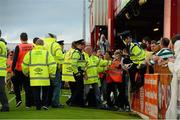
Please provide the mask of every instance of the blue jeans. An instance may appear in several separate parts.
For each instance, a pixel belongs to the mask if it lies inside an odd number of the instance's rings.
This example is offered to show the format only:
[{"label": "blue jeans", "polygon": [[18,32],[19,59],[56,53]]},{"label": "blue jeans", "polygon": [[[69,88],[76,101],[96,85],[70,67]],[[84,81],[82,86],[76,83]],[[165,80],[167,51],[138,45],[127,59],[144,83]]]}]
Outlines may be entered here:
[{"label": "blue jeans", "polygon": [[52,106],[56,106],[60,105],[60,94],[61,84],[62,74],[61,73],[57,68],[55,80],[53,82],[53,86],[52,84],[53,89],[52,104]]}]

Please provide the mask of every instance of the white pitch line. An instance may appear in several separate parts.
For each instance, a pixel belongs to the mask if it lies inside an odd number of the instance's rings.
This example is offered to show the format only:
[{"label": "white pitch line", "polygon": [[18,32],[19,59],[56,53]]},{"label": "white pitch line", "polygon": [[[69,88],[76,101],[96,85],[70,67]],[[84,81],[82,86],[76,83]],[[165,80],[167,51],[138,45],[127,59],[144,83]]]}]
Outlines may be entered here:
[{"label": "white pitch line", "polygon": [[[11,98],[8,102],[9,104],[17,97],[15,96]],[[22,93],[21,96],[25,94],[26,93]],[[1,108],[3,106],[1,105],[0,105]]]}]

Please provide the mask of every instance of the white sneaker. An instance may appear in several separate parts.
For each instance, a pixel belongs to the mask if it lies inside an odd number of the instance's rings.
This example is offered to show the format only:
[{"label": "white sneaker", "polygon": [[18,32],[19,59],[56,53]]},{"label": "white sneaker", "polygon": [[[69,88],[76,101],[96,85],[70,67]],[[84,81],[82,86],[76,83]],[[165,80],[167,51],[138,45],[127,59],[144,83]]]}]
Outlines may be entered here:
[{"label": "white sneaker", "polygon": [[22,101],[18,101],[16,105],[16,107],[19,107],[21,105]]},{"label": "white sneaker", "polygon": [[48,110],[48,107],[45,106],[41,107],[45,110]]}]

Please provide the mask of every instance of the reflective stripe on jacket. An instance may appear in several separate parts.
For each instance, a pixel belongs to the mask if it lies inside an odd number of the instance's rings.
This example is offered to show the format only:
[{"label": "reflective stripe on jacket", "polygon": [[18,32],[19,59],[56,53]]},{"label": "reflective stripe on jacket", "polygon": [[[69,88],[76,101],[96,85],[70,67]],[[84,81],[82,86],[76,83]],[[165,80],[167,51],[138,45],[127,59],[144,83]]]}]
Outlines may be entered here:
[{"label": "reflective stripe on jacket", "polygon": [[61,64],[63,64],[64,58],[64,56],[61,46],[57,43],[55,38],[45,38],[44,40],[45,46],[46,48],[49,52],[54,58],[56,62],[56,63]]},{"label": "reflective stripe on jacket", "polygon": [[24,59],[23,62],[22,66],[23,70],[23,72],[27,77],[29,74],[30,80],[30,86],[50,86],[50,78],[55,78],[55,75],[57,66],[55,61],[51,54],[49,54],[49,52],[42,47],[44,46],[36,46],[34,49],[27,54],[26,54]]},{"label": "reflective stripe on jacket", "polygon": [[75,74],[81,71],[84,71],[86,64],[84,53],[78,50],[75,50],[72,55],[72,64],[71,62],[73,71],[74,75]]},{"label": "reflective stripe on jacket", "polygon": [[2,77],[6,76],[6,68],[7,54],[7,50],[6,46],[4,42],[0,41],[0,76],[4,76]]},{"label": "reflective stripe on jacket", "polygon": [[142,64],[144,61],[146,57],[145,51],[142,49],[137,45],[133,43],[132,44],[131,42],[129,51],[130,55],[130,59],[134,62],[132,63],[138,64]]},{"label": "reflective stripe on jacket", "polygon": [[62,81],[69,82],[75,82],[74,76],[73,76],[72,61],[72,56],[75,50],[76,49],[71,48],[70,50],[65,53],[64,62],[62,66]]}]

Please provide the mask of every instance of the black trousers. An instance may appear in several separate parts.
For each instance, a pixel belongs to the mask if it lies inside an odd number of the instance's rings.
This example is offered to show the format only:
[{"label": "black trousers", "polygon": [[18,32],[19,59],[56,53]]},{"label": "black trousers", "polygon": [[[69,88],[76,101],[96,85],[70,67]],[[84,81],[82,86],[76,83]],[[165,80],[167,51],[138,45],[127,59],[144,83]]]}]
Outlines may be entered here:
[{"label": "black trousers", "polygon": [[[144,66],[143,68],[137,69],[138,64],[137,66],[137,64],[133,64],[129,70],[131,85],[131,89],[135,89],[133,88],[137,89],[143,86],[144,84],[144,75],[146,72],[146,68],[148,67]],[[138,72],[139,74],[139,76],[137,80],[135,80],[136,78],[135,77]]]},{"label": "black trousers", "polygon": [[70,83],[71,92],[71,94],[72,92],[71,97],[67,102],[71,103],[71,105],[76,106],[84,106],[84,98],[83,100],[84,92],[84,87],[83,76],[77,76],[79,77],[74,76],[74,77],[76,81],[75,83]]},{"label": "black trousers", "polygon": [[49,86],[41,86],[43,87],[39,86],[35,86],[31,87],[32,89],[32,90],[34,101],[35,104],[37,109],[39,109],[43,106],[46,106],[47,108],[48,105],[50,88]]},{"label": "black trousers", "polygon": [[15,76],[12,77],[12,82],[14,86],[14,90],[16,97],[16,102],[18,102],[22,100],[21,97],[21,93],[22,87],[24,87],[25,93],[25,104],[27,107],[31,107],[33,105],[32,96],[32,92],[30,88],[30,79],[23,74],[22,71],[19,71],[15,70]]},{"label": "black trousers", "polygon": [[75,102],[75,98],[73,102],[72,100],[73,95],[74,96],[76,95],[74,95],[77,88],[76,82],[69,82],[70,89],[71,93],[71,97],[68,99],[66,103],[68,104],[72,104],[73,105],[77,103],[77,99]]},{"label": "black trousers", "polygon": [[118,91],[119,93],[116,101],[116,105],[121,108],[123,109],[124,107],[129,106],[128,97],[126,97],[125,90],[125,86],[126,88],[124,80],[123,82],[117,84]]},{"label": "black trousers", "polygon": [[8,99],[7,98],[5,90],[5,77],[0,76],[0,101],[2,105],[2,110],[5,109],[9,109]]},{"label": "black trousers", "polygon": [[[109,107],[113,107],[114,106],[117,99],[118,94],[117,91],[117,84],[112,82],[113,83],[107,83],[106,95],[107,103],[107,104]],[[110,95],[111,95],[111,92],[113,92],[114,98],[113,100]]]}]

